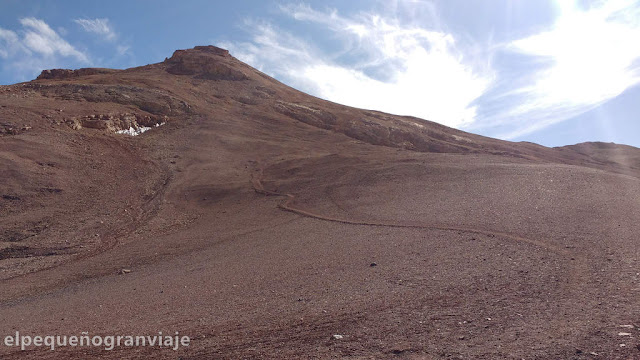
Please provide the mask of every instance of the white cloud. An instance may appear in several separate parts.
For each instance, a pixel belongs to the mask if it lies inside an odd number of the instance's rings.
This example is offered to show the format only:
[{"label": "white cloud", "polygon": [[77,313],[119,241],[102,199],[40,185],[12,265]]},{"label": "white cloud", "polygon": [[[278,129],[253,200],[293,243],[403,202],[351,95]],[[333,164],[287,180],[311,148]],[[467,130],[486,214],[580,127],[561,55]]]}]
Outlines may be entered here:
[{"label": "white cloud", "polygon": [[0,58],[3,58],[2,70],[11,72],[17,80],[24,80],[35,75],[40,71],[46,68],[56,67],[62,60],[66,61],[71,60],[81,63],[89,63],[88,55],[78,50],[64,39],[45,22],[34,18],[23,18],[19,20],[23,28],[17,31],[0,28]]},{"label": "white cloud", "polygon": [[11,30],[7,30],[0,28],[0,44],[2,45],[0,48],[0,57],[7,59],[12,53],[16,52],[20,45],[19,39],[17,34]]},{"label": "white cloud", "polygon": [[527,82],[524,86],[509,90],[505,95],[518,100],[518,105],[509,107],[487,120],[488,125],[511,123],[511,129],[501,135],[506,138],[516,138],[539,130],[547,126],[579,115],[617,96],[629,88],[640,83],[640,48],[638,44],[640,37],[640,5],[637,1],[619,0],[600,2],[589,8],[581,8],[576,1],[558,0],[559,14],[552,28],[512,42],[507,45],[506,50],[545,61],[548,65],[525,75]]},{"label": "white cloud", "polygon": [[114,59],[120,59],[125,56],[132,57],[133,53],[131,50],[131,46],[120,40],[118,35],[113,26],[107,18],[102,18],[88,19],[78,19],[72,20],[77,24],[85,31],[89,33],[95,34],[107,42],[114,47],[115,55]]},{"label": "white cloud", "polygon": [[115,32],[111,26],[107,18],[97,18],[95,19],[76,19],[73,21],[81,26],[84,30],[88,32],[97,34],[101,36],[105,39],[110,41],[115,40],[116,36]]},{"label": "white cloud", "polygon": [[353,106],[421,117],[451,126],[459,127],[474,122],[477,110],[474,102],[489,87],[493,79],[493,74],[485,58],[471,56],[474,47],[458,43],[455,36],[440,29],[432,29],[412,24],[403,24],[392,16],[364,13],[349,17],[342,16],[336,11],[318,11],[304,5],[280,7],[284,14],[307,25],[320,26],[322,31],[342,40],[342,48],[331,54],[322,51],[311,42],[266,23],[250,21],[246,24],[252,35],[251,42],[239,44],[224,44],[240,59],[283,80],[300,89],[329,100]]},{"label": "white cloud", "polygon": [[74,57],[80,61],[87,62],[88,60],[85,54],[79,51],[62,38],[42,20],[31,18],[24,18],[19,21],[27,29],[21,42],[30,50],[39,53],[45,56],[52,56],[57,55]]}]

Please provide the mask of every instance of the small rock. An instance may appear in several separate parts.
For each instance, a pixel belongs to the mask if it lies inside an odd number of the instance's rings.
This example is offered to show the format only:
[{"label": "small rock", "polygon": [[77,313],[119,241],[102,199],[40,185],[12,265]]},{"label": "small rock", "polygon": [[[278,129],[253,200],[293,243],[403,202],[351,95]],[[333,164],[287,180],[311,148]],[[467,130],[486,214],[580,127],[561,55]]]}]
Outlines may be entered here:
[{"label": "small rock", "polygon": [[131,270],[129,269],[124,269],[124,268],[120,270],[119,273],[121,275],[127,274],[131,273]]},{"label": "small rock", "polygon": [[620,347],[626,347],[626,344],[622,343],[624,344],[619,344]]},{"label": "small rock", "polygon": [[458,339],[461,340],[465,340],[465,336],[459,336]]},{"label": "small rock", "polygon": [[630,336],[633,334],[624,332],[620,332],[619,331],[618,336]]},{"label": "small rock", "polygon": [[593,356],[599,356],[599,354],[595,352],[590,352],[589,354]]},{"label": "small rock", "polygon": [[340,340],[344,338],[344,336],[343,335],[335,334],[336,335],[332,335],[332,339],[336,340]]},{"label": "small rock", "polygon": [[634,325],[620,325],[621,328],[626,328],[633,329],[634,327]]},{"label": "small rock", "polygon": [[370,264],[370,267],[374,267],[377,266],[377,263],[373,262]]}]

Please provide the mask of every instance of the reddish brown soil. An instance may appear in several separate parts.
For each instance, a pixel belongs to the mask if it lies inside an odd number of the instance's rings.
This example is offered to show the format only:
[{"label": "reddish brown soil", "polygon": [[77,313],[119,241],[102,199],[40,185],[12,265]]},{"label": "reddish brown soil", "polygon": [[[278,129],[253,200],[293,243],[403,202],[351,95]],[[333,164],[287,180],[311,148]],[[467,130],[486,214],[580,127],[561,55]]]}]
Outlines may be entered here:
[{"label": "reddish brown soil", "polygon": [[[612,144],[589,143],[559,148],[501,141],[458,131],[427,121],[346,107],[314,98],[283,85],[214,47],[180,51],[163,63],[119,71],[104,69],[48,72],[35,81],[0,88],[0,340],[16,331],[32,335],[146,335],[179,333],[192,337],[191,346],[176,351],[156,348],[74,348],[17,350],[0,344],[0,358],[225,359],[249,358],[554,359],[640,359],[640,149]],[[135,138],[113,133],[134,123],[146,126],[167,122]]]}]

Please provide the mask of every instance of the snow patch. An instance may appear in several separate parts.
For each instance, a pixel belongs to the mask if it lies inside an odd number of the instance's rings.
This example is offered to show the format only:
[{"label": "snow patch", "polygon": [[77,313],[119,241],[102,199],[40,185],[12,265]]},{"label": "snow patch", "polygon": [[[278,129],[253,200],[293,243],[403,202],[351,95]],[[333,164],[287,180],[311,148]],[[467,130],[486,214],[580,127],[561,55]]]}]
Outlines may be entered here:
[{"label": "snow patch", "polygon": [[[152,127],[149,127],[143,126],[135,127],[131,126],[127,129],[116,131],[116,133],[121,134],[129,135],[132,136],[136,136],[141,134],[147,131],[152,129]],[[156,124],[153,127],[157,127],[161,126],[165,124],[165,122],[160,123]]]}]

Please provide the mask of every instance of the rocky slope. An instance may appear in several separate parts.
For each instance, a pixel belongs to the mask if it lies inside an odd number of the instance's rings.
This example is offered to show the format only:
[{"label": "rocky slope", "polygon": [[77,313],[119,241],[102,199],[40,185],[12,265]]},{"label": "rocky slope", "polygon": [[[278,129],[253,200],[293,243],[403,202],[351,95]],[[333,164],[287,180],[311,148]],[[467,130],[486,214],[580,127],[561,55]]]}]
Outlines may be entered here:
[{"label": "rocky slope", "polygon": [[[0,87],[0,314],[2,336],[18,331],[34,334],[147,334],[179,332],[193,337],[192,346],[175,351],[155,348],[62,348],[53,352],[35,348],[27,352],[0,346],[2,358],[85,358],[90,355],[108,358],[389,358],[472,358],[477,359],[638,358],[639,288],[640,149],[620,145],[591,143],[555,148],[497,140],[459,131],[429,121],[342,106],[301,93],[238,61],[223,49],[205,46],[176,52],[164,62],[125,70],[93,69],[43,71],[36,81]],[[138,137],[117,133],[149,129]]]}]

